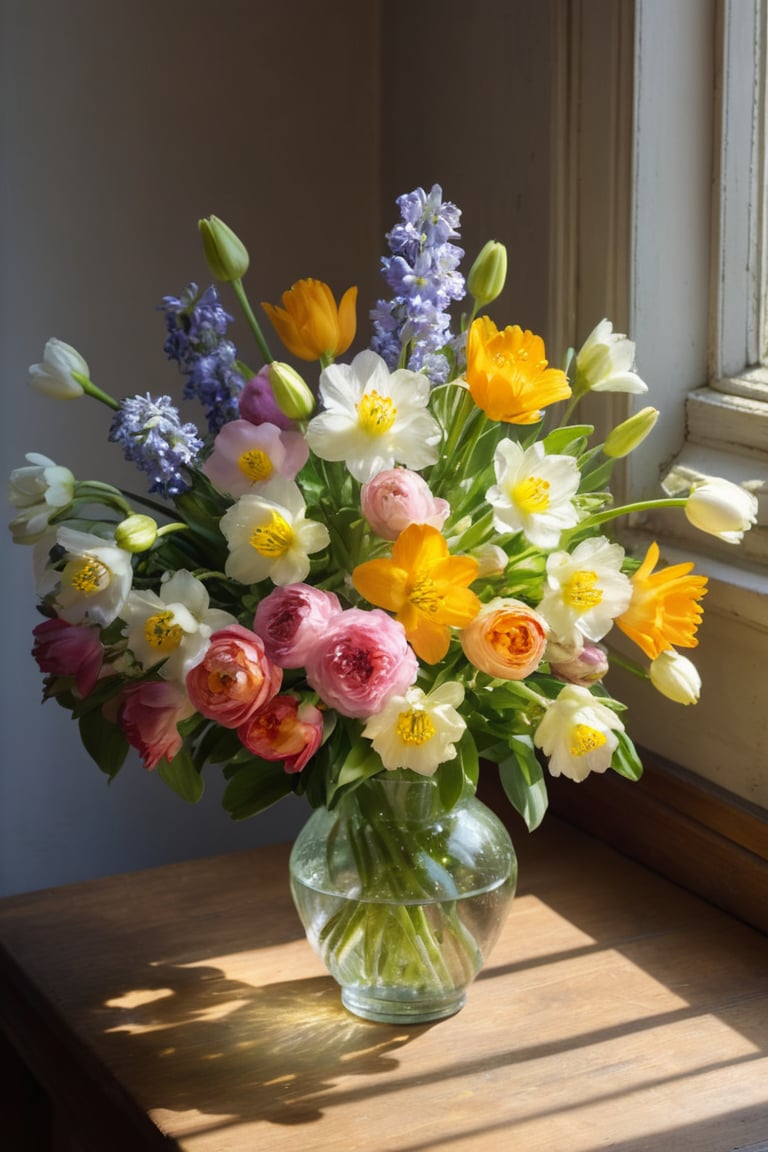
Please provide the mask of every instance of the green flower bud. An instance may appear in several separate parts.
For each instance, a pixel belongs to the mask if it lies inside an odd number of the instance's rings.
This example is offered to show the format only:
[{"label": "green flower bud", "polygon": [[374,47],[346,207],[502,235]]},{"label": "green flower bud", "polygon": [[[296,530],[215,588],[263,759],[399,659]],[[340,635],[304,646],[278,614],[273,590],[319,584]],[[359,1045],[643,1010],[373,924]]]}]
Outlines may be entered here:
[{"label": "green flower bud", "polygon": [[626,456],[641,444],[654,427],[659,415],[658,410],[652,407],[645,407],[614,428],[607,436],[603,448],[604,453],[607,457],[618,459]]},{"label": "green flower bud", "polygon": [[199,229],[202,239],[205,257],[211,273],[216,279],[227,282],[241,279],[245,274],[249,265],[249,257],[246,248],[232,230],[215,215],[199,221]]},{"label": "green flower bud", "polygon": [[124,519],[117,527],[115,531],[115,543],[127,552],[138,553],[146,551],[154,544],[158,534],[158,526],[155,520],[149,516],[142,514],[133,514]]},{"label": "green flower bud", "polygon": [[307,420],[315,409],[315,399],[310,389],[300,374],[288,364],[283,362],[273,361],[269,366],[269,380],[276,403],[281,410],[291,420]]},{"label": "green flower bud", "polygon": [[485,306],[497,298],[504,288],[507,270],[507,251],[502,243],[490,240],[482,248],[470,270],[467,280],[467,289],[479,306]]}]

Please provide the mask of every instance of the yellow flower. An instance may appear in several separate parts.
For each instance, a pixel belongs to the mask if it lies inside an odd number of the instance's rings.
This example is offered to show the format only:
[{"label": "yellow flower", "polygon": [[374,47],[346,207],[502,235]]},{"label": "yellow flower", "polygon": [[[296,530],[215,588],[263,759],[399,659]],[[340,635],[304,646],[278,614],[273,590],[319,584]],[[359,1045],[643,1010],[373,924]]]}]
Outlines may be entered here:
[{"label": "yellow flower", "polygon": [[697,603],[706,593],[707,577],[689,575],[694,566],[691,562],[679,564],[654,572],[659,556],[659,547],[654,541],[649,547],[646,557],[631,579],[633,590],[629,607],[616,621],[617,626],[652,660],[673,647],[695,647],[698,643],[695,634],[702,617],[702,609]]},{"label": "yellow flower", "polygon": [[538,422],[543,416],[542,408],[571,396],[571,391],[565,373],[558,369],[548,368],[543,340],[528,330],[524,331],[518,326],[508,326],[501,332],[486,315],[473,321],[468,335],[466,377],[473,400],[492,420],[516,424],[530,424]]},{"label": "yellow flower", "polygon": [[446,541],[438,530],[428,525],[412,524],[401,533],[393,546],[391,558],[367,561],[354,569],[351,580],[357,591],[371,603],[394,613],[404,628],[409,642],[418,656],[429,664],[438,663],[445,655],[450,644],[450,626],[464,627],[474,619],[481,607],[480,601],[468,586],[478,575],[478,562],[469,556],[450,556]]},{"label": "yellow flower", "polygon": [[357,287],[351,287],[345,293],[338,308],[328,284],[312,278],[298,281],[282,297],[283,308],[264,302],[262,305],[282,342],[291,353],[304,361],[327,360],[342,354],[351,344],[356,332],[356,307]]}]

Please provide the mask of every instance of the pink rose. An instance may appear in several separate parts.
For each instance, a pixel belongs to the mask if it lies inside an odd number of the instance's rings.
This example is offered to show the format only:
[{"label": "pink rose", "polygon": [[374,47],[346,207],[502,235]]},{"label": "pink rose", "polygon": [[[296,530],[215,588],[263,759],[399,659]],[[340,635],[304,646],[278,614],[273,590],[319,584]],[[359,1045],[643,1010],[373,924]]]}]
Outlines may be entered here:
[{"label": "pink rose", "polygon": [[224,424],[215,439],[212,453],[202,466],[202,470],[217,490],[236,497],[252,492],[256,485],[263,483],[277,475],[293,480],[308,458],[308,448],[304,437],[296,431],[284,431],[272,423],[263,423],[258,426],[241,419]]},{"label": "pink rose", "polygon": [[539,614],[523,602],[510,598],[498,598],[485,605],[474,619],[462,631],[460,637],[465,655],[474,666],[493,677],[510,680],[523,680],[538,667],[544,656],[547,639],[547,624]]},{"label": "pink rose", "polygon": [[187,692],[196,709],[204,716],[228,728],[236,728],[267,703],[279,691],[283,672],[267,658],[262,639],[248,629],[236,624],[220,629],[211,636],[210,643],[201,661],[190,670],[186,678]]},{"label": "pink rose", "polygon": [[310,652],[327,629],[330,620],[342,611],[338,598],[333,594],[302,583],[298,583],[274,588],[257,606],[254,621],[254,631],[262,638],[268,658],[284,669],[305,666]]},{"label": "pink rose", "polygon": [[450,506],[446,500],[434,497],[425,480],[417,473],[405,468],[394,468],[381,471],[361,487],[361,506],[363,514],[375,532],[384,539],[393,540],[412,523],[427,524],[440,530],[450,512]]},{"label": "pink rose", "polygon": [[97,628],[74,625],[57,618],[45,620],[33,629],[35,640],[32,650],[32,654],[42,672],[58,677],[74,678],[78,693],[85,699],[92,691],[99,677],[103,663],[104,651]]},{"label": "pink rose", "polygon": [[153,770],[161,759],[171,762],[182,746],[183,741],[178,729],[178,723],[193,714],[194,708],[181,687],[173,681],[142,681],[125,689],[119,716],[120,725],[128,742],[137,749],[147,769]]},{"label": "pink rose", "polygon": [[277,695],[266,706],[238,728],[238,735],[243,745],[256,755],[268,761],[283,760],[285,772],[292,773],[301,771],[320,746],[323,734],[323,714],[312,704],[301,705],[295,697],[287,695]]},{"label": "pink rose", "polygon": [[276,402],[270,380],[269,365],[265,365],[258,374],[246,382],[238,398],[240,417],[254,425],[271,423],[285,430],[295,429],[295,423],[284,414]]},{"label": "pink rose", "polygon": [[405,631],[401,624],[379,609],[369,611],[353,608],[342,612],[332,619],[325,632],[307,658],[306,671],[309,684],[329,706],[348,717],[366,718],[380,711],[390,696],[403,693],[415,681],[419,662],[406,640]]},{"label": "pink rose", "polygon": [[552,662],[550,666],[553,675],[565,682],[587,687],[603,679],[609,670],[609,664],[606,652],[600,645],[586,643],[578,654],[574,655],[571,659]]}]

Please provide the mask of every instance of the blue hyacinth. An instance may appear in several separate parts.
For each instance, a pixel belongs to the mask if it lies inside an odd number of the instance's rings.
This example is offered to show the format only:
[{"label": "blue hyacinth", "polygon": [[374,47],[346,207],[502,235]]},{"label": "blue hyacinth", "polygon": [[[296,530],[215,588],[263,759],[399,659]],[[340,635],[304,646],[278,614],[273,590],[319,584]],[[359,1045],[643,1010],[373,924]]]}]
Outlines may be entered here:
[{"label": "blue hyacinth", "polygon": [[134,463],[151,477],[149,491],[172,497],[187,491],[190,486],[182,470],[195,466],[204,444],[196,428],[192,423],[182,424],[177,410],[167,395],[155,398],[148,394],[121,400],[110,427],[109,440],[120,444],[123,448],[126,459]]}]

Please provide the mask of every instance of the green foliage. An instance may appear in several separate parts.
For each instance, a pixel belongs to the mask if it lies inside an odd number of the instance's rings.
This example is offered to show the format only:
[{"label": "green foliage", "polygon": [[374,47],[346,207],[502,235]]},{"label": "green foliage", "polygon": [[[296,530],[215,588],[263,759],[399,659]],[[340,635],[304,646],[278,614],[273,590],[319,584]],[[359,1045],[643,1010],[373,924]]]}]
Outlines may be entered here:
[{"label": "green foliage", "polygon": [[186,747],[182,747],[170,763],[163,758],[159,763],[157,769],[158,774],[167,786],[184,800],[190,803],[197,803],[203,795],[204,787],[203,777],[197,769],[189,752]]},{"label": "green foliage", "polygon": [[85,749],[103,773],[112,779],[117,775],[125,760],[129,746],[120,728],[106,720],[100,710],[95,709],[85,712],[78,720],[80,738]]},{"label": "green foliage", "polygon": [[263,811],[293,791],[292,778],[285,771],[281,762],[270,762],[254,757],[238,767],[231,775],[222,798],[223,806],[233,819],[238,820],[246,819]]}]

